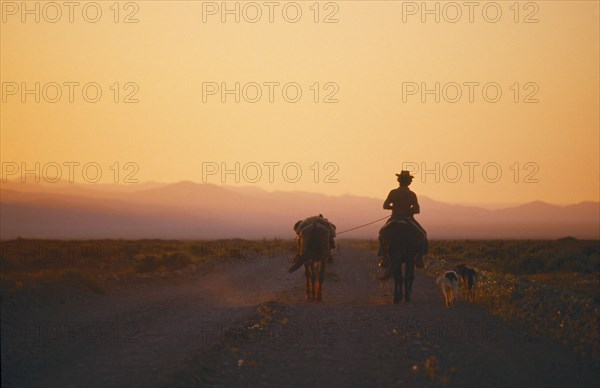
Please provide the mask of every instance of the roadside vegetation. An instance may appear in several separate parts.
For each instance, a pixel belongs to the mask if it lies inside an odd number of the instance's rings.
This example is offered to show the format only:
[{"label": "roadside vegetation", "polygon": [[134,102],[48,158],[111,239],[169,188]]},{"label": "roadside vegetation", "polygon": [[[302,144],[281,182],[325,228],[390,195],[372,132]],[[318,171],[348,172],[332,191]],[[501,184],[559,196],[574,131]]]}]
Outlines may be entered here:
[{"label": "roadside vegetation", "polygon": [[295,247],[294,241],[273,240],[251,241],[235,239],[204,241],[150,240],[93,240],[83,241],[17,239],[0,242],[0,282],[2,292],[14,292],[32,287],[61,287],[87,289],[97,293],[105,293],[110,282],[115,281],[133,281],[137,279],[160,278],[168,278],[199,271],[207,271],[216,263],[233,263],[237,261],[268,260],[272,262],[281,261],[284,267],[293,255]]},{"label": "roadside vegetation", "polygon": [[[505,320],[522,322],[530,332],[531,339],[541,335],[550,337],[584,356],[600,360],[600,242],[596,240],[577,240],[571,237],[557,240],[467,240],[431,241],[430,252],[425,259],[425,274],[436,277],[459,264],[465,264],[477,268],[480,274],[475,302],[485,306],[489,311]],[[366,249],[375,257],[378,241],[351,241],[352,245]],[[467,303],[462,297],[460,303]]]}]

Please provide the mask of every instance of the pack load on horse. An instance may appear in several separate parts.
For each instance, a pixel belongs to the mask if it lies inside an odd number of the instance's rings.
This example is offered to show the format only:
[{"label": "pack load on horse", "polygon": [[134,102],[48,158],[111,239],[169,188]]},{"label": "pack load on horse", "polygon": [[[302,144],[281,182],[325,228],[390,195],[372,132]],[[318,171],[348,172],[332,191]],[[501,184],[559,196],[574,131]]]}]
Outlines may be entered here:
[{"label": "pack load on horse", "polygon": [[[384,280],[394,276],[394,303],[398,303],[403,294],[402,288],[404,284],[404,298],[406,302],[410,301],[410,295],[414,278],[414,267],[424,268],[423,257],[428,251],[427,233],[423,228],[414,218],[414,214],[421,213],[416,194],[408,188],[414,178],[409,171],[403,170],[400,174],[396,174],[399,184],[399,188],[390,191],[383,205],[384,209],[392,210],[392,215],[381,229],[379,233],[379,257],[378,264],[386,271],[380,279]],[[404,262],[404,274],[401,266]]]},{"label": "pack load on horse", "polygon": [[304,220],[298,221],[294,226],[298,242],[298,254],[294,257],[293,262],[287,272],[293,272],[304,265],[306,281],[306,289],[305,296],[307,300],[321,300],[321,292],[325,269],[325,264],[330,258],[332,250],[335,248],[335,226],[320,214],[319,216],[310,217]]}]

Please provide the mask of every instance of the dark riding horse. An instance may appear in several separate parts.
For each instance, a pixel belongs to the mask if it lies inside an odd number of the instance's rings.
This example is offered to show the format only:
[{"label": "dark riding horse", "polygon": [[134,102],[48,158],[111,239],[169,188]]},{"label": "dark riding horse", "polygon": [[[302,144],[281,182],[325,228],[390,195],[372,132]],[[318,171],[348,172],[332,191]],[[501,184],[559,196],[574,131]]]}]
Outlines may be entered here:
[{"label": "dark riding horse", "polygon": [[324,278],[325,268],[326,262],[330,256],[330,230],[322,224],[315,222],[300,231],[302,259],[304,263],[306,281],[305,300],[312,300],[321,301],[322,297],[322,285]]},{"label": "dark riding horse", "polygon": [[[423,234],[411,224],[403,219],[392,223],[386,227],[382,232],[383,244],[384,252],[390,260],[389,267],[382,279],[386,279],[393,275],[394,281],[394,303],[397,304],[402,300],[403,295],[403,291],[402,287],[404,286],[404,301],[409,303],[411,294],[414,277],[415,260],[421,252],[423,241]],[[402,265],[404,262],[404,271]]]}]

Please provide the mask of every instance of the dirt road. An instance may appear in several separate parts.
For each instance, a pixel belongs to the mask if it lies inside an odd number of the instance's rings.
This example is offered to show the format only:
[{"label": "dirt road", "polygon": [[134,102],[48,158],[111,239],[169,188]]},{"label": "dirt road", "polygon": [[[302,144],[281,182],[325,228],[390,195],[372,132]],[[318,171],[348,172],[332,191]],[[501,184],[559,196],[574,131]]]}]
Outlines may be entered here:
[{"label": "dirt road", "polygon": [[184,273],[169,279],[153,279],[112,289],[105,295],[79,294],[48,295],[40,300],[31,300],[31,296],[19,295],[2,299],[2,386],[95,387],[148,386],[324,386],[333,387],[396,386],[598,386],[599,375],[594,362],[582,359],[549,340],[531,335],[529,329],[516,323],[503,322],[487,313],[481,306],[459,300],[454,309],[444,309],[442,296],[432,279],[417,271],[412,300],[409,304],[392,305],[391,286],[374,279],[372,255],[358,249],[345,247],[327,271],[322,303],[305,303],[303,295],[304,280],[302,270],[290,274],[286,272],[287,262],[271,260],[225,260],[204,273]]}]

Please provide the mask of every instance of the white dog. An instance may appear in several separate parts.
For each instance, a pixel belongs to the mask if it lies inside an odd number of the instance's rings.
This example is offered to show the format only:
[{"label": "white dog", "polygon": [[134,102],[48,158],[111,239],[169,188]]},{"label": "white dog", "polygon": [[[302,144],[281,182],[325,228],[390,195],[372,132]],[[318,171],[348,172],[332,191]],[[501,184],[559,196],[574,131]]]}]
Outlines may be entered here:
[{"label": "white dog", "polygon": [[441,276],[437,278],[436,282],[440,287],[444,295],[445,301],[445,306],[448,308],[453,306],[458,293],[459,281],[459,275],[454,271],[451,270],[447,271]]}]

